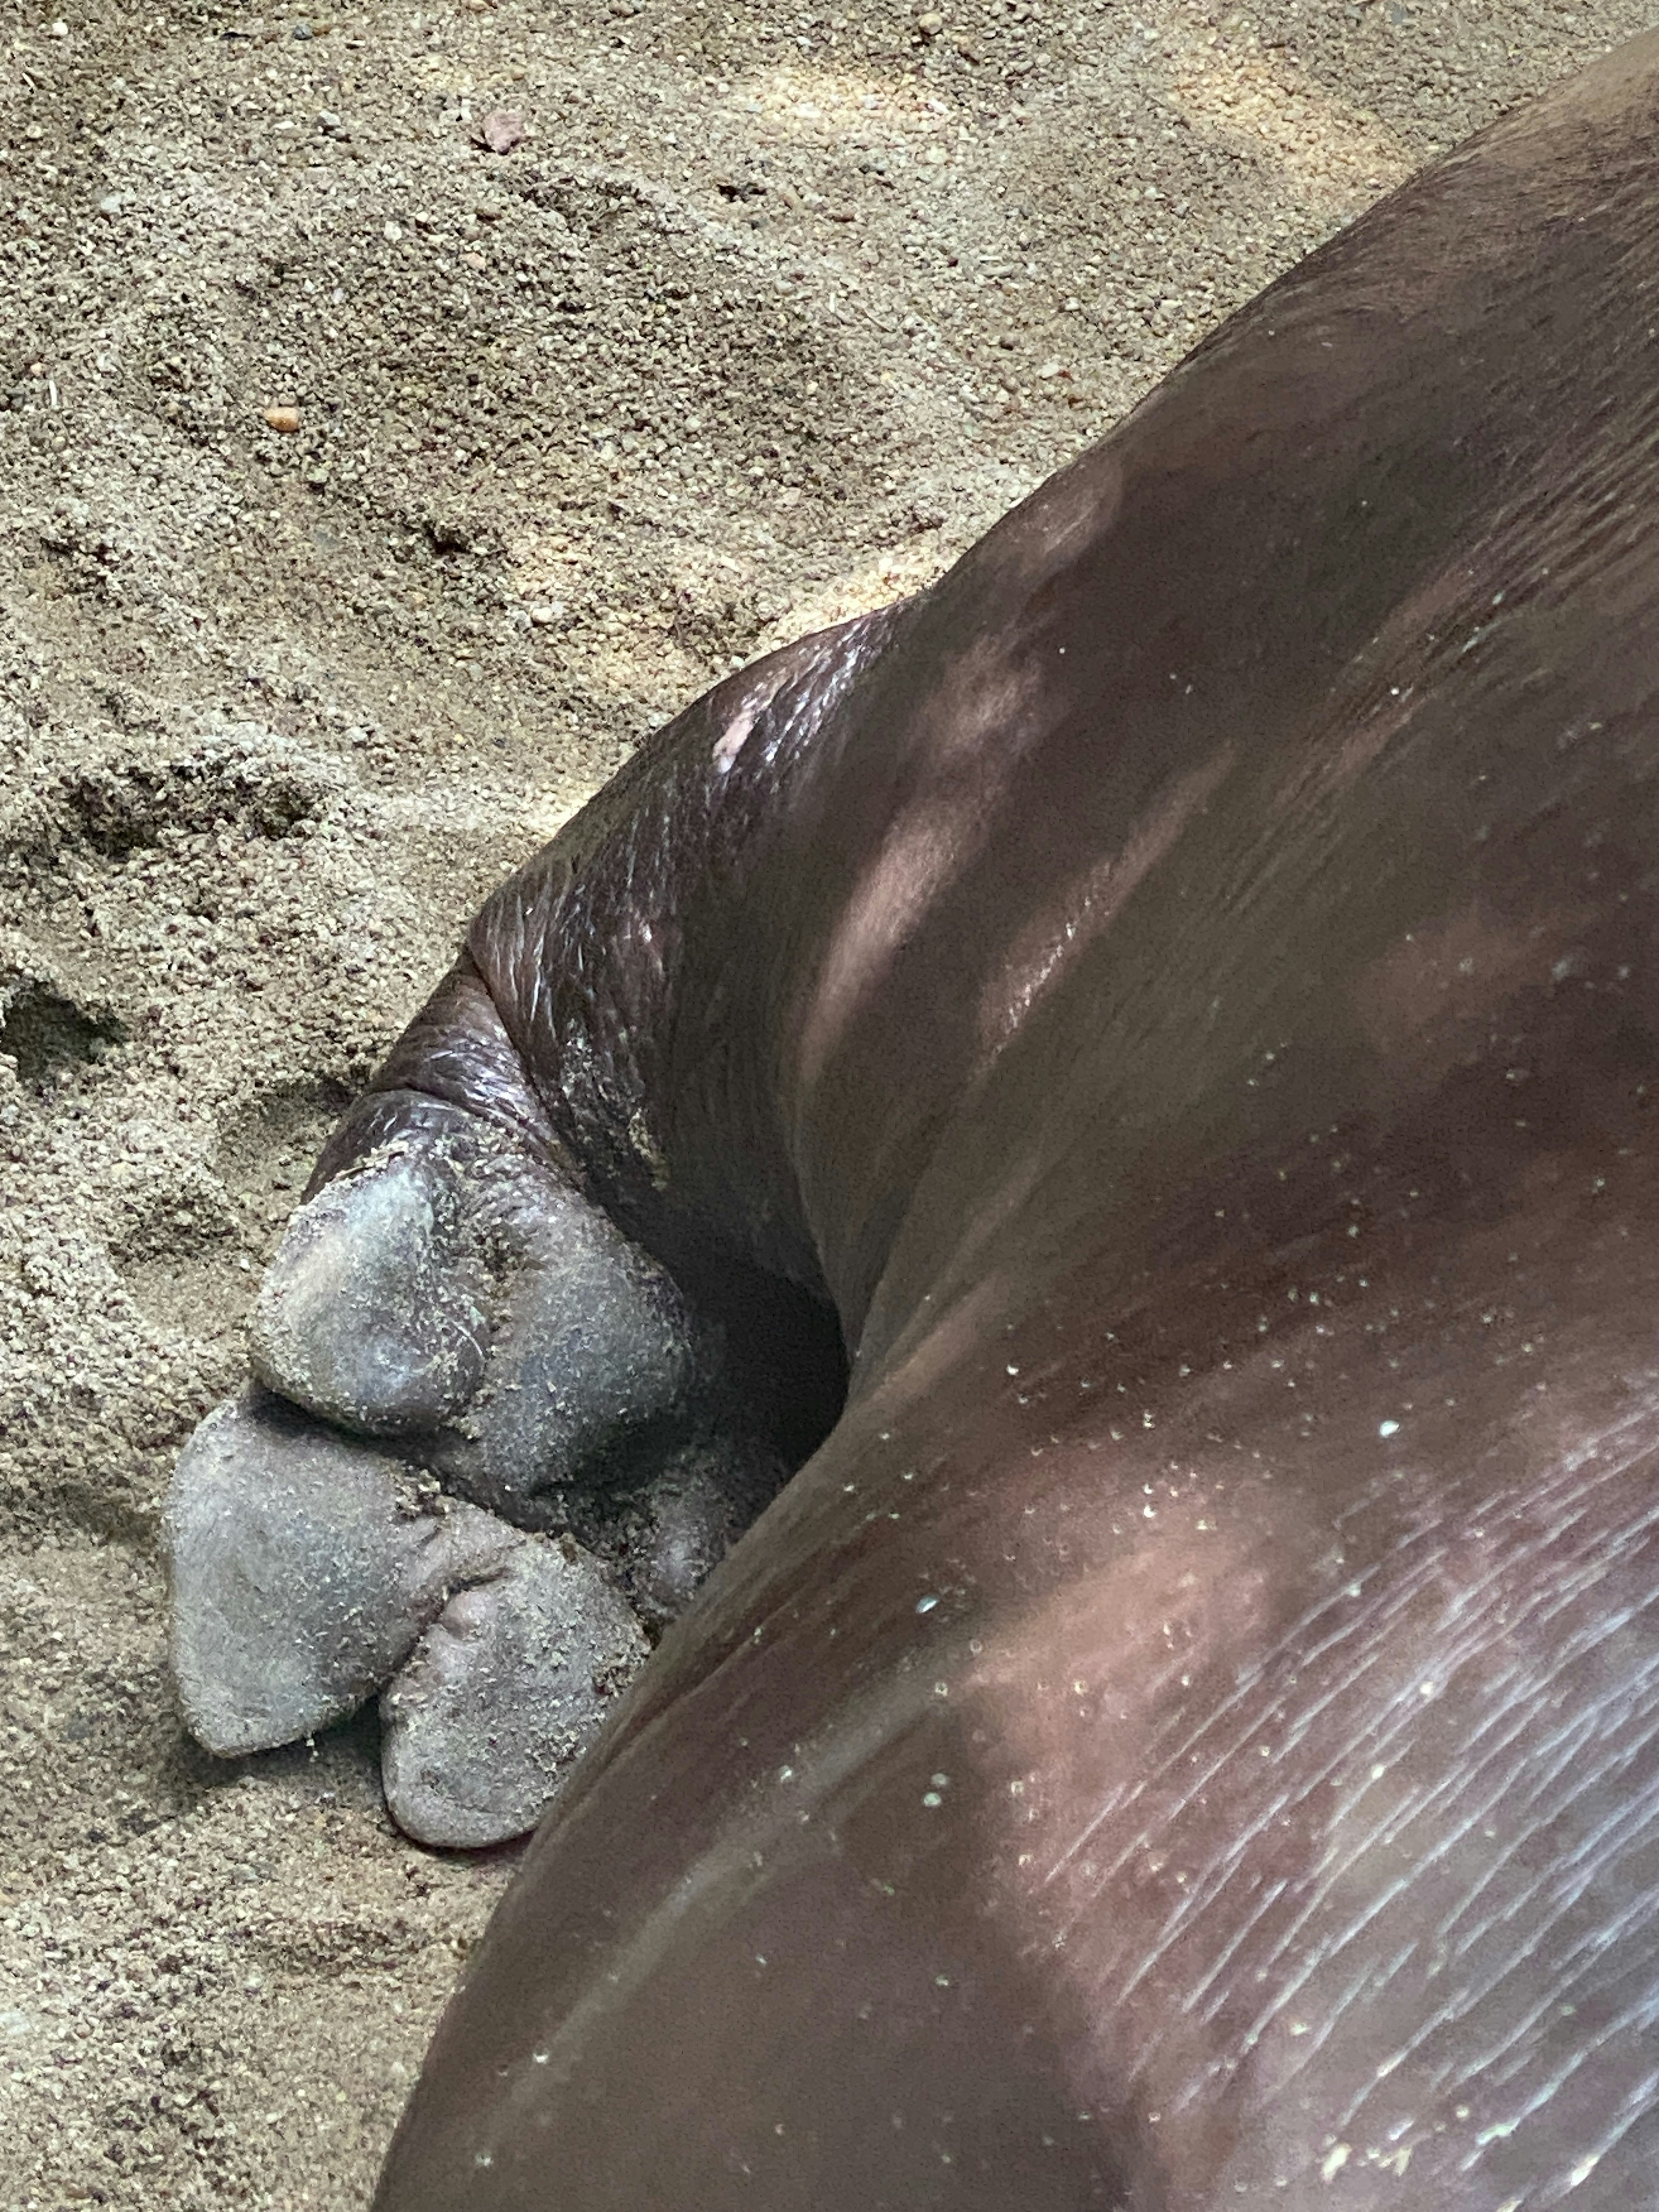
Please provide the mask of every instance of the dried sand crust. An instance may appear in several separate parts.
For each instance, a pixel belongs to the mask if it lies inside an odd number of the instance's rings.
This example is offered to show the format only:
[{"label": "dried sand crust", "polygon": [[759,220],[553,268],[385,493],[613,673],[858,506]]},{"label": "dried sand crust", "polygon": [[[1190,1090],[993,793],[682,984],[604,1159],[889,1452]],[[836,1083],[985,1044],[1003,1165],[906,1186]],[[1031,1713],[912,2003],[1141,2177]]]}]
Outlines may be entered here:
[{"label": "dried sand crust", "polygon": [[592,0],[538,14],[520,0],[252,16],[202,0],[165,15],[98,3],[87,13],[0,15],[0,2205],[361,2206],[439,2005],[512,1866],[419,1852],[388,1828],[366,1722],[297,1751],[220,1765],[183,1740],[165,1680],[155,1517],[172,1455],[198,1415],[236,1379],[248,1295],[323,1130],[419,1000],[476,900],[678,702],[762,646],[932,575],[1023,490],[1116,418],[1206,327],[1427,156],[1647,21],[1648,0],[1212,6],[1162,0],[934,0],[921,10]]}]

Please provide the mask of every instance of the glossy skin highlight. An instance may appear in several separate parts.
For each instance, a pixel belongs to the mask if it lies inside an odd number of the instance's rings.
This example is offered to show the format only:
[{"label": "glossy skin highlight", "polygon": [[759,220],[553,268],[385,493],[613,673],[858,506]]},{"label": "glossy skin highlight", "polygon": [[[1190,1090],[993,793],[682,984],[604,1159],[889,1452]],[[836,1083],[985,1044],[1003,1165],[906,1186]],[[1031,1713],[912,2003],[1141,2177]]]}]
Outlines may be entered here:
[{"label": "glossy skin highlight", "polygon": [[560,1797],[444,2021],[381,2183],[380,2212],[1077,2209],[1614,2212],[1655,2201],[1659,2128],[1659,40],[1646,39],[1437,166],[1236,317],[1102,446],[1052,479],[924,597],[773,657],[693,706],[481,915],[464,959],[324,1159],[323,1182],[394,1129],[459,1108],[577,1173],[584,1190],[727,1326],[770,1278],[834,1309],[852,1366],[836,1426],[670,1633]]}]

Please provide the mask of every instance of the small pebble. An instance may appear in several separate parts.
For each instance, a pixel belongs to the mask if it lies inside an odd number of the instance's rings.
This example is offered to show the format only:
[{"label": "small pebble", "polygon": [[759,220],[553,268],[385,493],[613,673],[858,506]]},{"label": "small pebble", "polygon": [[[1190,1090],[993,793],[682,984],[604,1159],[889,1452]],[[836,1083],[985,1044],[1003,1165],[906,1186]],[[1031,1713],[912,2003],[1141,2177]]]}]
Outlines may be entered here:
[{"label": "small pebble", "polygon": [[479,126],[479,135],[482,143],[490,151],[499,155],[507,155],[522,142],[526,135],[526,127],[521,117],[513,111],[495,110],[485,114]]},{"label": "small pebble", "polygon": [[275,404],[264,410],[264,418],[270,429],[281,434],[290,434],[299,432],[301,422],[301,410],[295,404]]}]

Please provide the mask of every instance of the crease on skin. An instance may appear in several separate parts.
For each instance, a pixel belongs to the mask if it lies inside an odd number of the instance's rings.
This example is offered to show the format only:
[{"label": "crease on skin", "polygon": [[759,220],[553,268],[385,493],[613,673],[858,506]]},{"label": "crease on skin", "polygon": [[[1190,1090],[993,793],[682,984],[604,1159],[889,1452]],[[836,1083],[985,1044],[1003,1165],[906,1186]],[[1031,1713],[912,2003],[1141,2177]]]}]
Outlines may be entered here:
[{"label": "crease on skin", "polygon": [[848,1401],[880,1411],[883,1419],[898,1419],[908,1407],[924,1402],[961,1363],[992,1339],[992,1319],[1001,1310],[1006,1294],[1006,1284],[994,1270],[985,1271],[941,1310],[932,1293],[926,1295],[907,1318],[902,1334],[891,1342],[882,1341],[877,1318],[881,1310],[881,1285],[877,1286],[860,1344],[854,1350]]},{"label": "crease on skin", "polygon": [[[1042,605],[1073,563],[1091,557],[1122,502],[1123,471],[1115,456],[1085,455],[1039,488],[996,533],[994,599],[969,641],[954,640],[948,676],[922,708],[921,728],[900,738],[915,779],[926,784],[928,798],[897,810],[878,852],[852,890],[811,989],[795,1054],[800,1097],[805,1103],[857,1014],[878,988],[901,945],[1000,829],[1006,793],[1027,757],[1048,734],[1045,703],[1060,663],[1011,651],[1011,641],[1044,634]],[[972,572],[992,557],[975,547],[953,571],[972,599]]]},{"label": "crease on skin", "polygon": [[[1264,1723],[1249,1718],[1249,1705],[1276,1665],[1294,1660],[1305,1669],[1350,1645],[1361,1654],[1330,1689],[1309,1698],[1300,1710],[1293,1740],[1298,1743],[1371,1671],[1394,1656],[1391,1639],[1425,1595],[1446,1598],[1452,1644],[1440,1650],[1431,1670],[1443,1681],[1460,1662],[1446,1650],[1477,1658],[1486,1647],[1481,1638],[1497,1623],[1491,1609],[1509,1595],[1492,1565],[1496,1542],[1485,1546],[1486,1567],[1449,1571],[1446,1559],[1458,1531],[1454,1524],[1434,1517],[1417,1527],[1409,1540],[1406,1563],[1385,1579],[1375,1566],[1295,1618],[1252,1666],[1234,1695],[1213,1709],[1197,1731],[1176,1742],[1160,1763],[1161,1771],[1189,1766],[1205,1741],[1241,1716],[1247,1722],[1243,1734],[1212,1748],[1212,1761],[1188,1778],[1172,1809],[1188,1809],[1225,1762],[1237,1756]],[[1646,1407],[1571,1446],[1534,1442],[1534,1449],[1561,1468],[1546,1496],[1583,1489],[1580,1476],[1604,1459],[1594,1481],[1613,1480],[1652,1450],[1652,1410]],[[1559,1612],[1590,1587],[1600,1571],[1569,1575],[1559,1563],[1550,1577],[1539,1576],[1526,1612]],[[1406,1687],[1377,1708],[1385,1739],[1407,1715],[1419,1712],[1425,1662],[1407,1659]],[[1523,1537],[1523,1543],[1543,1550],[1557,1546],[1577,1517],[1562,1498],[1543,1540]],[[1449,1770],[1439,1785],[1413,1800],[1413,1814],[1435,1796],[1467,1787],[1468,1774]],[[1333,1825],[1319,1862],[1325,1873],[1350,1863],[1352,1854],[1338,1850]],[[1480,1508],[1472,1516],[1491,1535],[1503,1515]],[[1329,1768],[1310,1770],[1302,1786],[1310,1790],[1329,1778]],[[1091,1838],[1097,1820],[1065,1853],[1055,1871]],[[1610,1442],[1633,1438],[1632,1449],[1607,1461]],[[1501,1617],[1512,1628],[1515,1616],[1510,1605]],[[1472,1750],[1483,1731],[1476,1729],[1468,1740]],[[1195,1893],[1188,1907],[1206,1901]]]},{"label": "crease on skin", "polygon": [[948,695],[930,709],[934,763],[926,796],[902,807],[890,821],[876,854],[853,886],[812,987],[797,1054],[802,1091],[808,1097],[846,1031],[881,984],[896,953],[995,831],[1002,795],[1024,757],[1024,746],[1007,741],[994,750],[987,741],[993,735],[1007,740],[1024,726],[1036,678],[1008,667],[1000,641],[974,647]]},{"label": "crease on skin", "polygon": [[[935,1263],[929,1276],[935,1287],[925,1302],[912,1304],[908,1289],[894,1290],[894,1272],[890,1267],[874,1285],[853,1353],[854,1383],[861,1385],[866,1374],[885,1382],[901,1365],[944,1356],[948,1334],[969,1325],[972,1317],[997,1310],[1006,1288],[993,1262],[982,1256],[994,1250],[1009,1224],[1026,1205],[1048,1170],[1048,1164],[1036,1150],[1028,1147],[1008,1168],[998,1185],[976,1201],[971,1218],[962,1224],[957,1240]],[[890,1337],[889,1308],[896,1296],[902,1302],[897,1337]],[[895,1251],[902,1263],[902,1231],[895,1238]]]},{"label": "crease on skin", "polygon": [[1391,612],[1364,654],[1338,679],[1327,719],[1327,726],[1291,763],[1269,804],[1286,813],[1340,799],[1394,746],[1409,739],[1425,700],[1443,713],[1449,684],[1456,681],[1457,661],[1468,652],[1487,642],[1501,616],[1507,623],[1516,609],[1492,605],[1478,576],[1493,567],[1488,547],[1481,553],[1481,571],[1465,562],[1444,568]]},{"label": "crease on skin", "polygon": [[559,910],[572,886],[574,871],[568,859],[551,866],[545,853],[535,856],[480,910],[468,930],[465,944],[496,1018],[522,1067],[526,1085],[545,1113],[546,1102],[534,1073],[536,1041],[554,1030],[552,983],[539,954],[553,935]]},{"label": "crease on skin", "polygon": [[[987,1795],[987,1863],[1000,1865],[996,1901],[1018,1929],[1022,1950],[1046,1959],[1060,2010],[1075,1999],[1099,2025],[1068,2062],[1069,2089],[1085,2103],[1121,2106],[1137,2025],[1126,2021],[1117,1953],[1177,1909],[1186,1870],[1156,1788],[1177,1764],[1161,1747],[1152,1716],[1182,1698],[1185,1680],[1218,1665],[1269,1627],[1273,1576],[1249,1531],[1182,1546],[1117,1541],[1109,1564],[1035,1601],[951,1686],[958,1719],[994,1746],[994,1765],[1007,1778]],[[1105,1961],[1090,1956],[1092,1931],[1055,1888],[1071,1874],[1095,1894],[1094,1866],[1074,1862],[1095,1831],[1114,1832],[1114,1867],[1098,1879],[1122,1883],[1124,1909],[1112,1917]],[[1055,1842],[1046,1832],[1056,1809],[1079,1798],[1097,1808],[1085,1836]],[[1087,1549],[1092,1536],[1075,1512],[1054,1524],[1069,1549]],[[1111,1507],[1102,1472],[1095,1542],[1106,1551]],[[1080,1787],[1079,1758],[1115,1779]],[[1075,1494],[1078,1481],[1060,1470],[1057,1491]]]},{"label": "crease on skin", "polygon": [[[1504,2017],[1504,1984],[1530,1968],[1538,1943],[1558,1936],[1597,1880],[1616,1880],[1620,1856],[1650,1856],[1656,1822],[1655,1799],[1620,1788],[1632,1760],[1659,1735],[1659,1684],[1651,1659],[1613,1717],[1583,1713],[1553,1723],[1552,1687],[1563,1668],[1595,1653],[1611,1631],[1600,1618],[1559,1643],[1548,1638],[1549,1620],[1605,1576],[1611,1539],[1592,1540],[1565,1594],[1544,1559],[1522,1615],[1534,1615],[1549,1665],[1509,1668],[1490,1687],[1483,1702],[1496,1710],[1461,1741],[1462,1755],[1434,1787],[1384,1803],[1338,1845],[1340,1820],[1354,1808],[1340,1804],[1302,1915],[1280,1934],[1266,1966],[1291,1962],[1316,1911],[1340,1901],[1342,1877],[1358,1869],[1357,1907],[1342,1926],[1310,1948],[1304,1966],[1248,2031],[1253,2046],[1320,1972],[1327,1978],[1402,1896],[1418,1893],[1410,1941],[1369,1967],[1364,1950],[1350,1979],[1374,2016],[1392,1981],[1432,1942],[1429,1978],[1443,1977],[1442,1999],[1425,2019],[1408,1990],[1404,2011],[1419,2024],[1376,2063],[1331,2125],[1340,2136],[1373,2132],[1412,2151],[1434,2130],[1434,2113],[1457,2097],[1486,2114],[1457,2170],[1476,2172],[1488,2145],[1505,2139],[1559,2094],[1592,2057],[1605,2068],[1615,2038],[1646,2035],[1655,2011],[1650,1979],[1644,1985],[1560,2059],[1543,2047],[1551,2020],[1572,2008],[1578,1973],[1595,1969],[1607,1947],[1638,1939],[1647,1916],[1645,1891],[1567,1944],[1544,1989]],[[1478,1663],[1516,1633],[1512,1607],[1494,1575],[1437,1667],[1449,1684],[1464,1661]],[[1270,2094],[1291,2093],[1349,2015],[1349,2002],[1323,2005],[1323,2025],[1290,2028]],[[1651,1455],[1651,1417],[1647,1408],[1576,1454],[1566,1491],[1612,1437],[1635,1434],[1636,1444],[1596,1474],[1597,1481],[1620,1478]],[[1451,1873],[1452,1913],[1442,1924],[1422,1929],[1425,1888],[1469,1843],[1486,1863],[1476,1882]],[[1599,1790],[1613,1808],[1574,1850],[1540,1849],[1546,1829]],[[1539,1870],[1454,1945],[1449,1934],[1493,1881],[1531,1859]],[[1449,2061],[1433,2052],[1482,2009],[1497,2007],[1499,2020],[1483,2048],[1460,2047]],[[1584,2172],[1627,2132],[1633,2106],[1628,2096],[1585,2161],[1577,2142],[1565,2154]],[[1379,1893],[1364,1877],[1365,1860],[1381,1851],[1409,1867]],[[1556,1523],[1528,1549],[1541,1555],[1576,1532],[1570,1496]],[[1395,1702],[1396,1747],[1409,1750],[1409,1686]],[[1372,1781],[1387,1771],[1387,1737],[1368,1744]],[[1652,1510],[1617,1533],[1617,1542],[1655,1530]],[[1439,1814],[1445,1826],[1426,1844],[1411,1832]],[[1528,1785],[1518,1806],[1510,1802],[1523,1763]],[[1384,2104],[1367,2127],[1365,2112],[1379,2098]],[[1322,1999],[1301,2007],[1317,2019]]]},{"label": "crease on skin", "polygon": [[729,680],[727,690],[738,695],[712,749],[711,762],[717,773],[724,775],[734,766],[757,726],[765,728],[762,765],[771,767],[781,750],[788,751],[799,743],[805,732],[820,732],[890,637],[895,623],[914,602],[884,597],[882,601],[792,638],[776,651],[775,664],[746,671]]},{"label": "crease on skin", "polygon": [[[1271,1582],[1260,1540],[1172,1547],[1101,1536],[1117,1553],[1112,1563],[1037,1600],[998,1634],[996,1647],[972,1669],[963,1692],[983,1695],[1001,1711],[998,1738],[1014,1759],[1038,1776],[1058,1772],[1079,1733],[1070,1716],[1060,1726],[1056,1698],[1082,1665],[1086,1693],[1097,1703],[1111,1696],[1125,1721],[1225,1650],[1253,1648],[1268,1624],[1263,1599]],[[1182,1764],[1194,1745],[1254,1690],[1261,1670],[1253,1666],[1249,1680],[1154,1768],[1150,1741],[1134,1756],[1115,1740],[1111,1763],[1134,1778],[1097,1809],[1086,1825],[1027,1879],[1029,1897],[1052,1887],[1121,1809],[1149,1794],[1157,1773]],[[1133,1516],[1127,1480],[1139,1462],[1124,1449],[1117,1483],[1109,1483],[1113,1462],[1090,1458],[1090,1471],[1100,1464],[1098,1521],[1109,1521],[1112,1510]],[[1068,1515],[1068,1545],[1081,1550],[1087,1541],[1087,1524]],[[1056,1461],[1056,1490],[1080,1486]],[[1165,1805],[1136,1841],[1148,1843],[1152,1826],[1164,1825]],[[1176,1620],[1186,1626],[1188,1638],[1176,1648]]]},{"label": "crease on skin", "polygon": [[1124,848],[1080,872],[1053,905],[1027,925],[981,999],[979,1033],[989,1064],[1014,1039],[1025,1018],[1072,963],[1117,917],[1139,884],[1170,853],[1194,814],[1201,811],[1232,768],[1236,748],[1224,744],[1212,759],[1187,772],[1136,827]]},{"label": "crease on skin", "polygon": [[[581,1991],[551,2029],[538,2022],[526,2028],[523,2057],[535,2057],[502,2100],[531,2119],[544,2106],[551,2083],[568,2084],[598,2021],[610,2013],[627,2011],[702,1907],[716,1914],[728,1911],[732,1879],[764,1865],[766,1880],[774,1882],[789,1848],[813,1853],[822,1848],[815,1831],[780,1809],[775,1791],[756,1786],[748,1808],[722,1821],[715,1840],[699,1851],[675,1882],[630,1929],[626,1941],[608,1952],[605,1972],[587,1978]],[[797,1748],[799,1771],[811,1775],[813,1798],[821,1805],[868,1770],[880,1752],[931,1713],[934,1700],[932,1668],[924,1674],[884,1670],[870,1687],[842,1706],[833,1726]],[[624,1754],[635,1758],[658,1729],[673,1724],[676,1707],[669,1706]],[[951,1642],[966,1650],[966,1630]],[[515,2126],[509,2119],[498,2130],[510,2137]],[[941,1644],[943,1659],[953,1654]]]},{"label": "crease on skin", "polygon": [[[1592,452],[1547,490],[1535,483],[1509,501],[1471,544],[1391,611],[1370,644],[1335,686],[1325,729],[1285,771],[1272,803],[1286,812],[1340,799],[1391,750],[1413,743],[1421,711],[1429,706],[1443,727],[1457,691],[1477,692],[1523,665],[1536,651],[1557,648],[1548,629],[1551,606],[1563,604],[1578,541],[1603,513],[1596,457]],[[1631,521],[1631,545],[1637,550],[1640,526]],[[1505,586],[1494,591],[1492,580],[1502,576]]]}]

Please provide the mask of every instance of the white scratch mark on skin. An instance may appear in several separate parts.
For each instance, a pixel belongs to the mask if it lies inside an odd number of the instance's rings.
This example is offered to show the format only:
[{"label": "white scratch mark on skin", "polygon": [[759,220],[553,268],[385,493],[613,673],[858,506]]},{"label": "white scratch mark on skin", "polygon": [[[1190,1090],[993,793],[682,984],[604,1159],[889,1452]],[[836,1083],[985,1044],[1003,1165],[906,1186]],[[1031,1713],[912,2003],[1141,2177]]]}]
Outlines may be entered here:
[{"label": "white scratch mark on skin", "polygon": [[738,756],[744,743],[751,732],[762,707],[769,702],[764,697],[746,702],[727,724],[714,749],[712,758],[714,768],[721,774],[728,772]]}]

